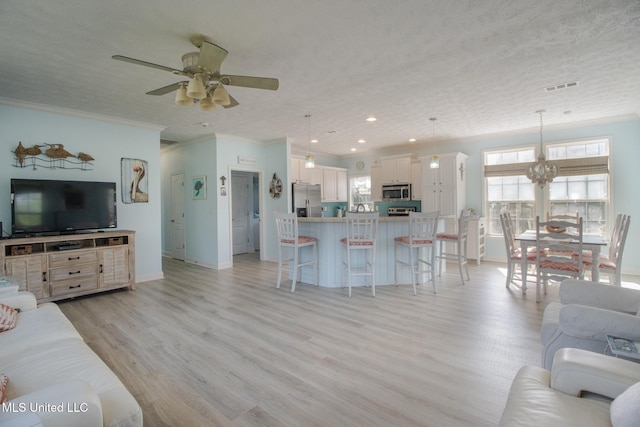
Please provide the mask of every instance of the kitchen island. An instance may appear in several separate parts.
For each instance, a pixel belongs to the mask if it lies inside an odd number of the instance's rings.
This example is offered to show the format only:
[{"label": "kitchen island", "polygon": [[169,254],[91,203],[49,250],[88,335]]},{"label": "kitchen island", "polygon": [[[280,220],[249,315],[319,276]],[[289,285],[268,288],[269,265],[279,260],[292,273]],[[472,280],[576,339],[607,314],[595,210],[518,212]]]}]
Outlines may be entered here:
[{"label": "kitchen island", "polygon": [[[331,217],[312,218],[302,217],[298,219],[299,234],[316,238],[318,242],[319,276],[319,286],[326,287],[340,287],[343,250],[340,240],[346,236],[346,223],[345,218]],[[375,273],[376,286],[383,285],[395,284],[395,237],[409,235],[409,216],[395,217],[384,217],[380,216],[378,224],[378,230],[376,242]],[[303,268],[301,280],[304,283],[313,283],[312,272],[307,268]],[[411,283],[408,269],[403,269],[399,277],[399,284],[407,284]],[[353,277],[352,286],[365,286],[365,277]],[[364,254],[359,254],[354,263],[364,263]],[[303,252],[303,258],[311,254]],[[440,221],[439,228],[443,227],[443,221]],[[408,258],[408,250],[403,256]],[[408,287],[407,292],[413,292]]]}]

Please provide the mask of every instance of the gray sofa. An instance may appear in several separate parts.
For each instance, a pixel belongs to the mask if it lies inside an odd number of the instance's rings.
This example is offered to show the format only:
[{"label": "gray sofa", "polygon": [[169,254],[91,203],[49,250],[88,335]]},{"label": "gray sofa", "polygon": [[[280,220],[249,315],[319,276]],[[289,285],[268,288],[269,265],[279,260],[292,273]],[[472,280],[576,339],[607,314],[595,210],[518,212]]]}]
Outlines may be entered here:
[{"label": "gray sofa", "polygon": [[560,301],[551,303],[545,308],[541,332],[541,338],[543,346],[542,361],[545,369],[551,369],[554,355],[558,350],[565,347],[582,349],[600,353],[607,352],[607,335],[614,335],[629,339],[640,341],[640,291],[611,285],[579,280],[566,280],[561,283],[559,290]]}]

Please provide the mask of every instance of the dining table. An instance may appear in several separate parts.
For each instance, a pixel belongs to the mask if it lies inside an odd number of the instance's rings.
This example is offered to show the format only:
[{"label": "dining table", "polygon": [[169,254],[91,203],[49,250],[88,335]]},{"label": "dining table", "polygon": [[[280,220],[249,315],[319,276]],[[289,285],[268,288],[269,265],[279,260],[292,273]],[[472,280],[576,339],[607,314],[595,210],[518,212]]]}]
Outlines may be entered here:
[{"label": "dining table", "polygon": [[[607,243],[601,236],[593,234],[583,234],[583,240],[582,244],[583,250],[587,250],[591,251],[594,261],[591,266],[591,280],[594,282],[599,282],[599,263],[598,261],[602,247],[607,245]],[[520,242],[521,250],[523,254],[527,254],[528,247],[536,245],[536,230],[528,230],[516,236],[515,240]],[[525,292],[527,288],[527,257],[523,255],[521,268],[522,274],[522,291]],[[554,238],[554,233],[549,232],[541,233],[542,238]],[[578,244],[577,239],[574,243]]]}]

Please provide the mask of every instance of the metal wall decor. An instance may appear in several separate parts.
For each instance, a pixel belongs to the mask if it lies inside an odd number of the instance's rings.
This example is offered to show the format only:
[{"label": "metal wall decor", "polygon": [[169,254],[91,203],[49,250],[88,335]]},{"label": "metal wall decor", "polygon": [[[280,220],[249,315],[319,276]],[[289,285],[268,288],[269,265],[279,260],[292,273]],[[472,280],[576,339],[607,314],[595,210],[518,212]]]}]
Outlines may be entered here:
[{"label": "metal wall decor", "polygon": [[281,180],[277,176],[275,172],[269,186],[269,193],[272,198],[276,199],[280,198],[283,189],[283,185]]},{"label": "metal wall decor", "polygon": [[81,152],[75,155],[66,150],[63,144],[50,144],[46,143],[25,148],[20,140],[17,148],[13,152],[15,156],[15,160],[14,167],[32,167],[34,170],[39,167],[53,169],[68,169],[93,170],[88,166],[93,166],[92,161],[95,160],[91,155]]}]

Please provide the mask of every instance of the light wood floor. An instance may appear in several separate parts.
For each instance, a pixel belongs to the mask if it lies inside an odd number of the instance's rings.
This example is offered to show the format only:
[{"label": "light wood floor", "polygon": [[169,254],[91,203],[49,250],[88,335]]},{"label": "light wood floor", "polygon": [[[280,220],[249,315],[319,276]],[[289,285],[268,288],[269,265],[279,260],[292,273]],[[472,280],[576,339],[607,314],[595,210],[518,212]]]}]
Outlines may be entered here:
[{"label": "light wood floor", "polygon": [[513,376],[523,364],[541,365],[541,346],[539,333],[544,307],[557,298],[557,287],[551,286],[543,302],[536,304],[534,288],[524,297],[518,289],[505,290],[504,265],[488,263],[470,265],[471,282],[461,286],[457,274],[449,273],[441,278],[437,296],[426,283],[414,297],[410,286],[378,286],[375,299],[367,288],[355,288],[350,300],[345,289],[329,289],[303,285],[292,295],[286,285],[275,289],[276,264],[259,261],[255,255],[235,256],[233,268],[216,271],[170,259],[162,261],[166,279],[138,284],[136,291],[121,291],[58,303],[92,349],[111,367],[142,406],[146,426],[496,426],[500,418]]}]

